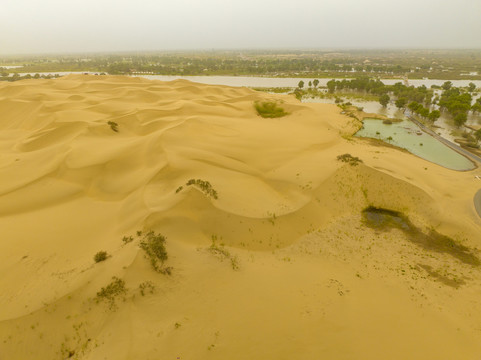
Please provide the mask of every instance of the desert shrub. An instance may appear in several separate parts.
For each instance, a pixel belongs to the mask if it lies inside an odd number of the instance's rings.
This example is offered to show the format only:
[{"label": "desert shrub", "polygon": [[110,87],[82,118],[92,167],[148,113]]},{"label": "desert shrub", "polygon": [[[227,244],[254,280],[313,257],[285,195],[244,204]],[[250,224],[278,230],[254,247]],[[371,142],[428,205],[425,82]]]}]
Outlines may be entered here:
[{"label": "desert shrub", "polygon": [[[214,190],[211,184],[207,181],[206,181],[199,179],[190,179],[186,184],[186,186],[195,186],[201,190],[204,194],[211,197],[215,199],[218,199],[218,195],[216,190]],[[181,185],[176,191],[176,193],[180,192],[183,188]]]},{"label": "desert shrub", "polygon": [[111,128],[114,132],[118,132],[119,131],[118,129],[118,125],[117,123],[112,121],[108,121],[107,123]]},{"label": "desert shrub", "polygon": [[116,299],[120,296],[124,295],[128,292],[125,286],[125,281],[117,277],[112,277],[112,282],[105,287],[101,288],[101,289],[96,295],[96,302],[105,301],[109,304],[110,309],[116,309]]},{"label": "desert shrub", "polygon": [[152,294],[155,292],[155,285],[150,281],[145,281],[139,285],[139,290],[142,296],[146,296],[145,295],[148,291],[151,295]]},{"label": "desert shrub", "polygon": [[125,244],[132,242],[135,239],[131,236],[124,236],[122,239],[122,240],[124,243]]},{"label": "desert shrub", "polygon": [[217,235],[212,235],[212,243],[210,247],[208,249],[209,252],[217,257],[222,261],[227,258],[230,262],[233,270],[237,270],[239,269],[239,265],[237,257],[230,254],[230,252],[226,249],[225,249],[223,244],[220,245],[220,246],[216,244],[217,239]]},{"label": "desert shrub", "polygon": [[161,273],[171,275],[171,267],[164,267],[164,262],[168,259],[168,255],[165,246],[166,238],[160,234],[156,234],[152,231],[150,231],[146,234],[145,234],[139,245],[141,249],[145,250],[145,256],[149,259],[152,266],[154,270]]},{"label": "desert shrub", "polygon": [[106,251],[98,251],[94,256],[94,261],[97,263],[103,261],[105,261],[108,257],[108,255]]},{"label": "desert shrub", "polygon": [[357,157],[353,157],[353,156],[347,153],[345,154],[344,154],[337,156],[337,160],[340,161],[347,163],[348,163],[352,166],[355,166],[359,164],[357,163],[362,163],[362,160]]},{"label": "desert shrub", "polygon": [[255,108],[260,116],[266,118],[275,118],[282,117],[288,115],[288,111],[287,113],[283,108],[279,106],[277,102],[273,101],[269,101],[261,102],[256,101],[254,105]]}]

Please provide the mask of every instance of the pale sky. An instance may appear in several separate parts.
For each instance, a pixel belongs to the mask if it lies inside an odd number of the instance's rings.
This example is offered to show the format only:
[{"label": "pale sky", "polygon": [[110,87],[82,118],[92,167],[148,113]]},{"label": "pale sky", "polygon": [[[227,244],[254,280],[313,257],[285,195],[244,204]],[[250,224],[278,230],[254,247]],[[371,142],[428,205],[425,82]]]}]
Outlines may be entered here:
[{"label": "pale sky", "polygon": [[261,0],[0,0],[0,54],[31,53],[119,51],[205,49],[311,48],[481,48],[481,0]]}]

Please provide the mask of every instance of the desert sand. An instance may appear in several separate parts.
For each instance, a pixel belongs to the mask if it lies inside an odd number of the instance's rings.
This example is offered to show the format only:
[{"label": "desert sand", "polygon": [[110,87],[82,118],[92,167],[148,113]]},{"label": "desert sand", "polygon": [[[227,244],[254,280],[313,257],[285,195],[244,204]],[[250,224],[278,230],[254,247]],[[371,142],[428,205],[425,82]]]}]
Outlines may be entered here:
[{"label": "desert sand", "polygon": [[[27,80],[0,85],[0,359],[286,359],[479,359],[481,352],[481,268],[477,261],[481,247],[481,220],[474,207],[473,196],[481,188],[480,170],[461,172],[447,169],[400,150],[352,137],[361,124],[332,105],[299,103],[294,97],[265,94],[244,88],[202,85],[185,81],[162,82],[127,77],[74,75],[54,80]],[[402,212],[423,234],[433,230],[454,240],[453,249],[463,245],[470,255],[470,261],[445,248],[413,242],[406,230],[368,227],[361,211],[369,206]],[[154,271],[139,244],[147,231],[163,234],[171,275]],[[279,101],[290,114],[280,118],[262,118],[255,112],[254,101]],[[97,295],[115,276],[126,286],[110,301]],[[209,182],[217,198],[195,186],[185,185],[191,178]],[[336,159],[347,152],[363,161],[354,166]],[[95,263],[94,254],[106,250],[107,260]],[[116,122],[116,132],[107,122]]]}]

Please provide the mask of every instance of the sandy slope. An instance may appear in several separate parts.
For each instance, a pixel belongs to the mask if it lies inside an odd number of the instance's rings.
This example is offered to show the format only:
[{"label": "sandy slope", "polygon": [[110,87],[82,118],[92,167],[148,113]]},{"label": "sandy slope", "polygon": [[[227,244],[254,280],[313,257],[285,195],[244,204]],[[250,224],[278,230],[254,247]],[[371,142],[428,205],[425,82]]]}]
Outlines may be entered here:
[{"label": "sandy slope", "polygon": [[[415,245],[402,230],[378,231],[363,225],[361,212],[368,204],[403,212],[425,232],[431,227],[469,248],[479,257],[481,222],[472,202],[481,182],[473,177],[481,171],[459,172],[448,170],[401,151],[350,137],[359,124],[331,105],[301,104],[291,97],[262,94],[248,89],[201,85],[184,81],[162,82],[122,77],[70,76],[56,80],[32,80],[0,85],[0,359],[384,359],[478,359],[481,352],[481,268],[459,260],[448,252],[440,253]],[[166,236],[172,276],[155,273],[138,245],[137,230],[153,230]],[[95,302],[96,293],[110,282],[113,275],[123,279],[128,290],[123,301],[120,296],[112,310],[106,302]],[[254,100],[281,99],[291,115],[276,119],[263,119],[255,113]],[[218,194],[217,200],[184,183],[191,178],[209,181]],[[336,160],[344,152],[360,157],[364,163],[354,167]],[[93,256],[102,249],[111,255],[105,262],[94,263]],[[139,285],[149,281],[156,289],[141,295]],[[214,237],[225,254],[208,251]],[[132,234],[135,240],[124,245],[121,238]],[[106,122],[116,121],[119,132],[114,132]]]}]

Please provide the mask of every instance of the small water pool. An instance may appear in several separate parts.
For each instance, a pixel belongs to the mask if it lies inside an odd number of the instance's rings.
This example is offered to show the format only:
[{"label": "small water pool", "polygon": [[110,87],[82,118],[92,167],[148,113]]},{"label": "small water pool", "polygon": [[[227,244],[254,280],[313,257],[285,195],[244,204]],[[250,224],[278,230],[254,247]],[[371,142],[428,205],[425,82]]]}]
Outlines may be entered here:
[{"label": "small water pool", "polygon": [[414,154],[424,159],[453,170],[471,170],[476,167],[469,159],[450,148],[431,136],[423,132],[413,123],[407,120],[390,124],[384,124],[382,120],[374,119],[363,119],[363,128],[356,133],[355,136],[379,139],[399,147],[404,148]]}]

